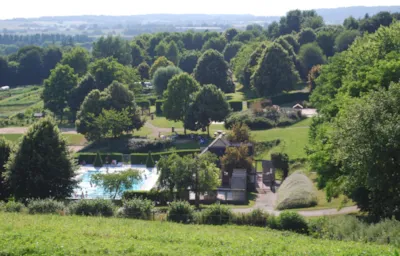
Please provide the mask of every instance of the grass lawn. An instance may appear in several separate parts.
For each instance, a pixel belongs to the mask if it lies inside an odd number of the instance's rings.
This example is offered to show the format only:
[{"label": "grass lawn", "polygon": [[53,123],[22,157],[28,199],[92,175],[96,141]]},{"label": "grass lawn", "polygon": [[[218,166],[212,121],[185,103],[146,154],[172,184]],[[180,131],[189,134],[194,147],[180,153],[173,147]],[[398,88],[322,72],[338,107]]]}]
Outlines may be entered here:
[{"label": "grass lawn", "polygon": [[35,105],[39,105],[43,103],[40,97],[44,87],[36,86],[27,86],[25,87],[20,87],[13,89],[5,91],[0,91],[0,117],[8,117],[18,113],[23,113],[27,109]]},{"label": "grass lawn", "polygon": [[276,152],[280,152],[287,153],[290,159],[305,158],[306,156],[304,148],[308,143],[308,128],[302,127],[288,127],[286,128],[277,128],[268,130],[258,131],[252,131],[252,136],[256,142],[269,141],[280,139],[281,140],[280,144],[272,149],[261,154],[256,157],[258,159],[263,159],[267,160],[270,159],[270,154]]},{"label": "grass lawn", "polygon": [[[67,140],[68,145],[75,146],[81,146],[85,145],[87,141],[86,140],[83,135],[79,134],[63,134],[63,135]],[[12,142],[14,142],[18,141],[20,137],[22,137],[23,134],[0,134],[0,136],[4,137],[8,140]]]},{"label": "grass lawn", "polygon": [[187,225],[156,221],[143,221],[126,219],[89,217],[45,215],[35,215],[4,213],[0,213],[0,255],[7,255],[250,255],[367,255],[396,255],[393,247],[363,243],[321,240],[288,232],[273,231],[266,228],[260,228],[244,226],[211,226]]},{"label": "grass lawn", "polygon": [[183,128],[183,123],[181,122],[176,122],[168,120],[164,117],[160,116],[155,116],[154,120],[152,120],[149,118],[148,117],[148,122],[157,127],[162,128],[169,128],[173,127],[178,128]]}]

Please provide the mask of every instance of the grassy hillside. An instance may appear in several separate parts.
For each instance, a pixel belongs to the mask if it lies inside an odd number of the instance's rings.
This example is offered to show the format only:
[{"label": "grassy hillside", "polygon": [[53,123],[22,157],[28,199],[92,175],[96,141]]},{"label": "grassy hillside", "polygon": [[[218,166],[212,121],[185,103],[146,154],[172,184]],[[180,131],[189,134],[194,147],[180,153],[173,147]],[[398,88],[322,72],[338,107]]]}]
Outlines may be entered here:
[{"label": "grassy hillside", "polygon": [[38,86],[28,86],[24,87],[20,87],[13,89],[5,91],[0,91],[0,117],[5,118],[14,115],[18,113],[24,113],[29,107],[36,106],[40,107],[41,104],[43,104],[40,98],[43,88]]},{"label": "grassy hillside", "polygon": [[308,237],[285,232],[272,231],[265,228],[260,228],[233,226],[203,226],[174,224],[165,222],[151,222],[113,218],[109,219],[90,217],[33,215],[0,213],[0,255],[252,255],[375,255],[395,255],[393,247],[349,242],[318,240]]},{"label": "grassy hillside", "polygon": [[[81,146],[85,145],[86,141],[86,140],[83,135],[79,134],[63,134],[63,135],[66,139],[68,143],[68,145]],[[19,138],[23,136],[23,134],[0,134],[0,137],[3,137],[8,140],[12,142],[16,142]]]}]

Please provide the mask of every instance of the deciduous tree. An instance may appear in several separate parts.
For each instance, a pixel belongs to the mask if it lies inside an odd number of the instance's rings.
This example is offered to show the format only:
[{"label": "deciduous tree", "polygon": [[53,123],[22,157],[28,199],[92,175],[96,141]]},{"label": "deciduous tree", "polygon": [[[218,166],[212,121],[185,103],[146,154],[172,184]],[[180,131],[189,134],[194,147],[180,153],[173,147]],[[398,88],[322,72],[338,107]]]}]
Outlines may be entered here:
[{"label": "deciduous tree", "polygon": [[90,60],[90,56],[87,50],[83,48],[79,47],[74,47],[74,48],[69,51],[69,52],[65,53],[61,61],[62,64],[67,65],[68,65],[75,70],[73,71],[80,76],[82,76],[86,74]]},{"label": "deciduous tree", "polygon": [[141,179],[141,175],[140,171],[132,169],[128,169],[128,170],[120,172],[110,173],[105,174],[101,173],[95,174],[92,177],[92,182],[98,186],[102,187],[104,191],[110,195],[113,200],[118,196],[121,196],[124,189],[132,188],[133,185],[139,183]]},{"label": "deciduous tree", "polygon": [[153,77],[153,85],[157,94],[160,96],[162,96],[164,92],[167,88],[168,84],[172,77],[181,73],[182,73],[182,70],[174,66],[170,66],[158,68]]}]

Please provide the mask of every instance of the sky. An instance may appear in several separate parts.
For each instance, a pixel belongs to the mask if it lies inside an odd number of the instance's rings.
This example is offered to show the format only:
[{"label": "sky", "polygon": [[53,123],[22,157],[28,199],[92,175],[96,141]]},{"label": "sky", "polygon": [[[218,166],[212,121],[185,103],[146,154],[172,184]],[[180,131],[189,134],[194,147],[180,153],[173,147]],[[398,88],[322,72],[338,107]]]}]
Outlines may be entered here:
[{"label": "sky", "polygon": [[329,8],[352,6],[377,6],[400,5],[399,0],[335,0],[331,1],[311,0],[284,0],[280,1],[262,0],[204,0],[197,1],[183,0],[107,0],[35,0],[1,0],[2,4],[0,11],[0,19],[23,18],[50,16],[96,15],[120,15],[153,14],[165,13],[180,14],[250,14],[264,16],[280,16],[293,9],[306,9]]}]

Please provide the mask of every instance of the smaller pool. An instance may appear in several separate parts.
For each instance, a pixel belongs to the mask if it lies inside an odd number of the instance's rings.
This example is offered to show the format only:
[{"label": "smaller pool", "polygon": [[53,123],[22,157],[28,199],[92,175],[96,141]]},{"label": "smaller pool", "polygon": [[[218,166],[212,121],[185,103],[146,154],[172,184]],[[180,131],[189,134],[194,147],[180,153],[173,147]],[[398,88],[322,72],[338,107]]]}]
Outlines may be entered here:
[{"label": "smaller pool", "polygon": [[[74,189],[73,195],[71,197],[74,199],[79,199],[83,198],[88,199],[94,199],[98,198],[109,199],[110,195],[104,192],[104,190],[101,186],[97,186],[91,182],[92,175],[100,173],[107,173],[121,172],[130,169],[135,169],[140,171],[142,179],[137,181],[132,187],[128,188],[123,188],[122,191],[129,190],[149,190],[154,187],[158,179],[157,168],[147,168],[144,166],[134,166],[126,165],[128,166],[103,168],[97,169],[93,167],[89,166],[84,166],[79,169],[78,173],[81,173],[75,177],[78,181],[78,188]],[[121,198],[118,195],[117,198]]]}]

